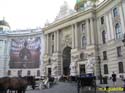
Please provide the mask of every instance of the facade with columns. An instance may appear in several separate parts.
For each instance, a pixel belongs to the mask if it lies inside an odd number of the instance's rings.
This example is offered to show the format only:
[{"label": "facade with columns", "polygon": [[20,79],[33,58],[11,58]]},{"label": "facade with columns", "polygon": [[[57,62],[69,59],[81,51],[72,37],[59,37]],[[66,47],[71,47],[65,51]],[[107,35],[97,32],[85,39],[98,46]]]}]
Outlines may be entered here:
[{"label": "facade with columns", "polygon": [[[94,72],[92,72],[96,75],[99,75],[100,73],[104,76],[110,76],[112,72],[113,71],[119,75],[117,76],[121,76],[124,75],[125,59],[125,48],[123,45],[122,38],[123,40],[123,35],[125,32],[125,1],[123,0],[104,0],[100,2],[95,3],[90,0],[87,1],[83,3],[82,1],[77,3],[75,7],[76,11],[70,11],[67,15],[68,7],[66,3],[59,9],[62,9],[64,14],[63,13],[63,17],[60,17],[61,12],[59,14],[53,23],[47,24],[43,29],[45,37],[45,52],[43,60],[44,64],[43,66],[44,70],[44,75],[50,75],[54,76],[69,75],[74,76],[86,73],[86,65],[88,61],[91,61],[91,63],[94,63]],[[98,70],[100,65],[101,70],[102,71]],[[100,56],[100,60],[98,59]]]}]

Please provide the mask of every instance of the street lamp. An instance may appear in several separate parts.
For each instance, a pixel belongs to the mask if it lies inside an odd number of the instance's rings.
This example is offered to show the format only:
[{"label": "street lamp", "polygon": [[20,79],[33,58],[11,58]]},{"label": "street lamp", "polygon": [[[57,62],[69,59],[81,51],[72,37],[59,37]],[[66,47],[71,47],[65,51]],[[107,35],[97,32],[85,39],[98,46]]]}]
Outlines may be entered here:
[{"label": "street lamp", "polygon": [[122,41],[125,47],[125,33]]},{"label": "street lamp", "polygon": [[99,74],[100,84],[102,84],[102,80],[101,67],[101,60],[99,55],[98,57],[99,69]]}]

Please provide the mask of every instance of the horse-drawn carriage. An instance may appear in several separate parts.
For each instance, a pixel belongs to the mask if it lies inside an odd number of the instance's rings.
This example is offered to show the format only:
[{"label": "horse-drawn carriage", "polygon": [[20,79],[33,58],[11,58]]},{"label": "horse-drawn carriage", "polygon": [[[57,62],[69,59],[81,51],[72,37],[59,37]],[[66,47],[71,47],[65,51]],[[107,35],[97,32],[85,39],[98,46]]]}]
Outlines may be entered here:
[{"label": "horse-drawn carriage", "polygon": [[55,85],[55,81],[56,82],[54,77],[47,77],[41,81],[37,82],[39,83],[37,84],[40,90],[46,88],[50,88],[54,83]]},{"label": "horse-drawn carriage", "polygon": [[77,85],[78,93],[81,93],[81,91],[86,91],[83,89],[85,89],[85,87],[88,87],[88,90],[87,91],[91,91],[90,90],[95,92],[93,93],[96,93],[96,77],[92,75],[80,75],[80,77],[79,75],[77,79],[78,87]]}]

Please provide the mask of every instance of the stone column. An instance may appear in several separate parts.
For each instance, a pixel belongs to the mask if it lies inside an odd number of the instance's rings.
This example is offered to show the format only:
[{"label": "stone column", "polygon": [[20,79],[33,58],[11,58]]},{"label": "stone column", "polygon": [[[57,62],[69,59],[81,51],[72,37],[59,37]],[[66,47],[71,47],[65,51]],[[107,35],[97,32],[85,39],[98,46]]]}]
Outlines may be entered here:
[{"label": "stone column", "polygon": [[111,35],[111,39],[114,39],[115,37],[115,31],[113,29],[113,22],[112,17],[112,13],[109,13],[109,23]]},{"label": "stone column", "polygon": [[75,25],[75,48],[78,48],[78,31],[77,22]]},{"label": "stone column", "polygon": [[48,34],[46,34],[45,37],[44,41],[45,39],[45,54],[48,54]]},{"label": "stone column", "polygon": [[107,35],[106,33],[107,37],[106,39],[108,39],[105,41],[111,40],[111,35],[110,37],[111,34],[109,22],[108,13],[106,16],[106,21],[107,31]]},{"label": "stone column", "polygon": [[91,38],[90,33],[90,26],[89,19],[86,20],[86,25],[87,37],[87,45],[90,45],[91,41],[91,40],[90,36]]},{"label": "stone column", "polygon": [[58,29],[57,34],[57,52],[61,51],[60,50],[60,46],[58,45],[60,45],[59,41],[60,43],[59,31]]},{"label": "stone column", "polygon": [[76,48],[75,47],[75,34],[74,36],[75,32],[74,34],[75,26],[73,23],[72,28],[72,49]]},{"label": "stone column", "polygon": [[90,35],[91,33],[91,44],[95,44],[94,31],[94,25],[93,18],[90,19],[90,25],[91,31]]},{"label": "stone column", "polygon": [[54,35],[54,52],[58,51],[57,50],[57,41],[55,40],[57,40],[56,36],[57,38],[56,34],[57,34],[55,30]]}]

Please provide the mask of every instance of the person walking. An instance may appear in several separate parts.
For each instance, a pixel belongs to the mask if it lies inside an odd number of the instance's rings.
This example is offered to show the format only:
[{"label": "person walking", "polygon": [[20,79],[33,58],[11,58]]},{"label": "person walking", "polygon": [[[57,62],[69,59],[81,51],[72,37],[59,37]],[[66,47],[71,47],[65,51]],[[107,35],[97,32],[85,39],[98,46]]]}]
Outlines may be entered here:
[{"label": "person walking", "polygon": [[114,86],[116,86],[116,82],[117,78],[116,80],[116,75],[113,71],[112,76],[113,87]]}]

